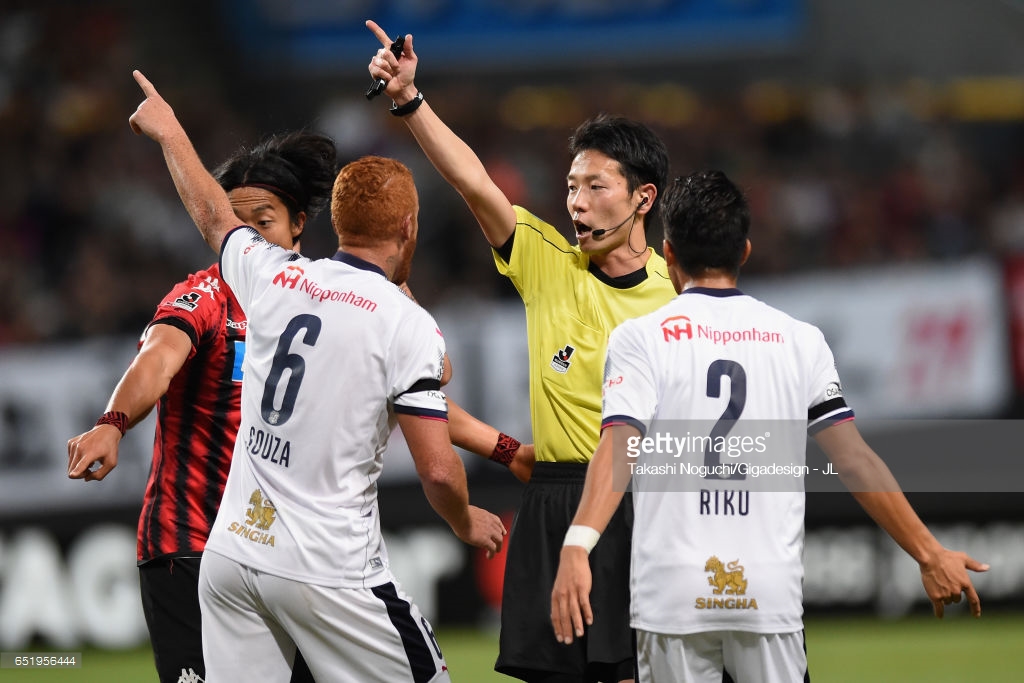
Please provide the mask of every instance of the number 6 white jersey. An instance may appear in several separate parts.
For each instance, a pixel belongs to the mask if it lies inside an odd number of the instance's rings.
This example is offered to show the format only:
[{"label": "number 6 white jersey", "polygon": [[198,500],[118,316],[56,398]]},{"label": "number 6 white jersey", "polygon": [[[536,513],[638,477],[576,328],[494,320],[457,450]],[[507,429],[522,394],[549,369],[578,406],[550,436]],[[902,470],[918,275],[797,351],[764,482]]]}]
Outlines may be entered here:
[{"label": "number 6 white jersey", "polygon": [[378,520],[377,485],[384,450],[398,411],[447,421],[447,405],[439,386],[446,346],[433,318],[392,284],[378,267],[341,251],[331,259],[312,260],[266,242],[253,228],[241,227],[226,235],[221,252],[221,275],[233,290],[248,319],[247,344],[243,370],[241,423],[223,499],[206,548],[252,568],[293,580],[334,587],[373,587],[392,580]]},{"label": "number 6 white jersey", "polygon": [[[802,556],[804,511],[803,472],[795,468],[806,467],[806,430],[824,427],[853,417],[842,396],[833,356],[819,330],[734,289],[691,288],[651,314],[624,322],[609,337],[603,399],[603,427],[624,423],[636,426],[644,437],[625,452],[633,473],[635,516],[631,566],[632,626],[668,635],[718,630],[784,633],[802,630]],[[777,488],[754,468],[791,467],[797,477],[783,476],[790,486]],[[658,466],[647,471],[639,468],[645,464]]]}]

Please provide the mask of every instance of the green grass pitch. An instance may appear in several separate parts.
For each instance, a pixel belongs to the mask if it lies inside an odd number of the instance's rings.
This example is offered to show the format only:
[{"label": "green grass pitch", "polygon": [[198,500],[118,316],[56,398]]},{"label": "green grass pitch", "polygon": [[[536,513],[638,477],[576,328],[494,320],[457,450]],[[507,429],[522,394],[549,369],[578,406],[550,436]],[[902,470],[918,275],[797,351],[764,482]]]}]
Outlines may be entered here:
[{"label": "green grass pitch", "polygon": [[[816,617],[807,619],[806,633],[811,679],[819,683],[881,683],[894,682],[963,683],[982,680],[1018,680],[1024,668],[1024,614],[990,613],[977,620],[958,613],[941,620],[923,616],[891,621],[868,618],[831,619]],[[150,649],[144,648],[127,651],[84,650],[82,668],[59,670],[0,670],[0,683],[106,683],[110,681],[147,682],[156,680]],[[494,673],[492,667],[497,648],[497,633],[471,630],[441,630],[436,634],[450,666],[452,681],[467,683],[508,682],[512,680]]]}]

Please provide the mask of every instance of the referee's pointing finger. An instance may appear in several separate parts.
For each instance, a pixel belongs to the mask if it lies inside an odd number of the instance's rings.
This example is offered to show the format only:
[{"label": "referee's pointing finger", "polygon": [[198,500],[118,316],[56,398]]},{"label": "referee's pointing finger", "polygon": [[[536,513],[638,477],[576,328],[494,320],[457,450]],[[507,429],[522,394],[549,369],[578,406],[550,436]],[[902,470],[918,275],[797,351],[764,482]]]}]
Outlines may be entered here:
[{"label": "referee's pointing finger", "polygon": [[385,48],[389,47],[391,40],[388,35],[377,23],[372,20],[367,20],[365,24],[374,34]]}]

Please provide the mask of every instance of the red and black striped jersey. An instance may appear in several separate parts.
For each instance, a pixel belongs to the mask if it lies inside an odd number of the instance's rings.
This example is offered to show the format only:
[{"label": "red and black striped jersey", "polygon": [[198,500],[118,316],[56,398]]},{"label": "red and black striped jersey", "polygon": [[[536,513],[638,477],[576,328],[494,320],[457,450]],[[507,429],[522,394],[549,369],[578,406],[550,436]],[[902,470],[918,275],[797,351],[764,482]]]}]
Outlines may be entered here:
[{"label": "red and black striped jersey", "polygon": [[177,284],[163,299],[147,329],[157,324],[173,325],[189,335],[193,347],[188,358],[157,405],[157,421],[152,461],[139,522],[137,554],[140,563],[163,556],[194,555],[203,551],[224,490],[240,418],[240,396],[247,323],[245,316],[234,295],[220,277],[219,266],[215,264]]}]

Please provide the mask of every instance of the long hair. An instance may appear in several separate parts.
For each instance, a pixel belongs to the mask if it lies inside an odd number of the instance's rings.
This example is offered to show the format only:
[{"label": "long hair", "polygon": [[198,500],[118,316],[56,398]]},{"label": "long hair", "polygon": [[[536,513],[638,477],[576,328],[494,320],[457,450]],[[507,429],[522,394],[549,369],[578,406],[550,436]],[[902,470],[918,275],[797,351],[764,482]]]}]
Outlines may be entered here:
[{"label": "long hair", "polygon": [[328,205],[337,165],[335,141],[326,136],[305,131],[294,131],[270,136],[252,147],[240,149],[214,170],[213,176],[226,191],[245,186],[261,187],[277,195],[288,208],[293,224],[298,213],[304,212],[309,222]]}]

